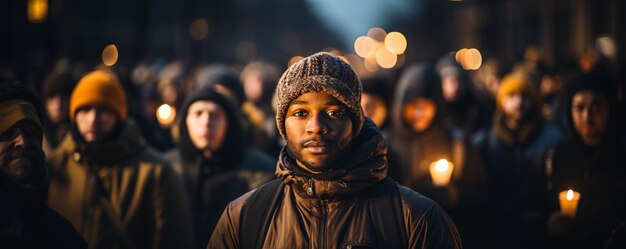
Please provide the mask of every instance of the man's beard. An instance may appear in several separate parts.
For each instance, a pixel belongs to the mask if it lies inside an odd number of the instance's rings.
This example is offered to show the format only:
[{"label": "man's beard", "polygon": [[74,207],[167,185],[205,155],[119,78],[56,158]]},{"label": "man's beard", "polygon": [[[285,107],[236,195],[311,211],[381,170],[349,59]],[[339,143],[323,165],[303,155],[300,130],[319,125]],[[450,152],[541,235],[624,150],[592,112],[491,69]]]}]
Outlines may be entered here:
[{"label": "man's beard", "polygon": [[305,160],[301,153],[300,154],[300,149],[304,148],[304,143],[308,142],[309,140],[300,141],[298,146],[292,142],[287,139],[287,147],[289,154],[303,165],[310,171],[320,173],[325,172],[340,163],[349,156],[349,152],[351,148],[352,139],[353,138],[349,137],[341,141],[337,142],[321,139],[314,139],[317,141],[322,141],[326,143],[332,143],[333,147],[337,148],[336,152],[330,156],[327,160],[317,167],[314,167],[312,162]]}]

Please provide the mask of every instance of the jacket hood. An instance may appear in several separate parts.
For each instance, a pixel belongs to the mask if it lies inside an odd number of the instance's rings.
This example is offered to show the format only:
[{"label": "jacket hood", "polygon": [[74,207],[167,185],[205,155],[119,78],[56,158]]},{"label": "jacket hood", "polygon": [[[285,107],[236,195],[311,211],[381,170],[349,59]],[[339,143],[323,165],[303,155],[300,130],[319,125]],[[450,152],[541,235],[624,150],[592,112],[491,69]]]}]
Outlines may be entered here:
[{"label": "jacket hood", "polygon": [[595,71],[579,74],[573,77],[571,81],[567,85],[563,100],[564,102],[564,111],[562,111],[561,121],[564,127],[566,136],[577,141],[581,141],[579,136],[575,128],[571,117],[572,97],[578,92],[586,90],[590,90],[600,94],[607,98],[609,110],[609,120],[607,128],[604,135],[605,138],[614,138],[618,136],[613,136],[617,131],[616,122],[617,124],[617,88],[612,79],[606,75]]},{"label": "jacket hood", "polygon": [[[373,185],[387,176],[387,147],[381,133],[372,121],[367,117],[363,127],[359,135],[354,139],[350,157],[342,167],[320,174],[313,174],[301,169],[287,151],[286,145],[280,154],[276,169],[276,175],[286,184],[291,185],[299,196],[306,198],[329,199],[339,198],[359,192]],[[308,187],[312,187],[312,192],[307,190]]]},{"label": "jacket hood", "polygon": [[129,119],[123,123],[119,124],[118,131],[114,131],[113,135],[104,141],[97,143],[88,143],[77,138],[75,125],[73,132],[68,133],[59,147],[67,153],[65,154],[73,155],[75,160],[80,161],[87,160],[90,162],[96,163],[100,166],[107,166],[116,165],[129,159],[143,152],[147,147],[145,140],[141,136],[139,127],[133,119]]},{"label": "jacket hood", "polygon": [[392,112],[391,112],[394,129],[404,135],[414,135],[417,133],[403,120],[403,108],[408,102],[417,98],[425,98],[433,100],[435,102],[437,109],[435,117],[428,129],[422,133],[426,132],[439,124],[443,111],[443,99],[440,82],[440,78],[432,66],[424,64],[416,64],[407,68],[402,74],[396,89]]},{"label": "jacket hood", "polygon": [[206,87],[193,92],[182,105],[180,119],[178,120],[179,124],[180,143],[179,148],[183,160],[188,163],[198,162],[202,157],[202,152],[195,147],[191,141],[185,120],[188,114],[189,106],[195,102],[201,100],[206,100],[215,102],[224,109],[228,121],[228,125],[223,143],[220,149],[214,153],[212,160],[225,160],[229,162],[238,158],[243,151],[243,146],[244,142],[243,133],[241,126],[241,119],[232,102],[224,96],[218,93],[210,87]]}]

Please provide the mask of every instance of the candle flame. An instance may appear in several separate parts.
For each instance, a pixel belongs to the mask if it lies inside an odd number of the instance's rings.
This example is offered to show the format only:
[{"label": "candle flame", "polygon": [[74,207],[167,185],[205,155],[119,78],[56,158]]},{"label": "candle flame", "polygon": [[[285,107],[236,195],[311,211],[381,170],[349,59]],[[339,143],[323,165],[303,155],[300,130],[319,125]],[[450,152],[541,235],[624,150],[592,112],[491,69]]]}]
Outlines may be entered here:
[{"label": "candle flame", "polygon": [[449,170],[449,165],[448,161],[444,159],[441,159],[437,161],[435,165],[435,169],[440,172],[445,172]]},{"label": "candle flame", "polygon": [[161,125],[163,125],[167,126],[173,123],[174,120],[176,115],[175,110],[173,107],[167,104],[163,104],[157,108],[157,119]]},{"label": "candle flame", "polygon": [[566,194],[566,198],[568,201],[572,201],[574,197],[574,193],[572,189],[569,189]]}]

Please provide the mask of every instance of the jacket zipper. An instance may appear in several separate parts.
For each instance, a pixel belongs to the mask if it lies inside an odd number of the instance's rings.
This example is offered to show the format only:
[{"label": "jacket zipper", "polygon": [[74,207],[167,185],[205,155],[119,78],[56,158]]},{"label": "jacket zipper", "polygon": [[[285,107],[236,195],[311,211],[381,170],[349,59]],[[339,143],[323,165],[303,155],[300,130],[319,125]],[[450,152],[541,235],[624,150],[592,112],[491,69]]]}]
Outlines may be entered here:
[{"label": "jacket zipper", "polygon": [[322,212],[321,222],[319,228],[319,235],[318,233],[319,239],[319,248],[325,248],[324,243],[325,245],[325,239],[324,241],[325,235],[325,230],[327,219],[327,202],[323,200],[320,200],[321,206],[321,214]]}]

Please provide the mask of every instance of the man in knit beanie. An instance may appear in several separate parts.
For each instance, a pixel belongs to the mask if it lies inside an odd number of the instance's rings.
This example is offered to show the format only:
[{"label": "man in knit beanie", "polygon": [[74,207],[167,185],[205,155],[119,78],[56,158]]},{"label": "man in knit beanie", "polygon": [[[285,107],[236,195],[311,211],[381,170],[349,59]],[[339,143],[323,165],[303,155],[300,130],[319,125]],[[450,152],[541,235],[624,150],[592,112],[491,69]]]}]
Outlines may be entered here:
[{"label": "man in knit beanie", "polygon": [[460,238],[454,224],[446,213],[433,201],[399,184],[387,177],[386,145],[382,135],[371,120],[364,117],[360,104],[362,89],[361,83],[351,66],[338,57],[328,53],[318,53],[305,58],[291,66],[280,78],[276,91],[277,109],[276,120],[281,136],[288,142],[279,155],[276,171],[278,179],[268,183],[230,203],[222,215],[206,248],[350,248],[364,245],[375,248],[460,248]]},{"label": "man in knit beanie", "polygon": [[138,125],[128,116],[128,104],[126,94],[118,79],[112,72],[97,70],[82,77],[71,94],[69,112],[71,123],[71,132],[67,134],[48,161],[51,177],[49,196],[49,205],[71,221],[92,248],[192,248],[191,226],[186,197],[180,177],[161,155],[148,145],[142,137]]}]

